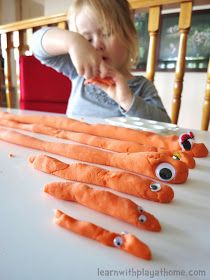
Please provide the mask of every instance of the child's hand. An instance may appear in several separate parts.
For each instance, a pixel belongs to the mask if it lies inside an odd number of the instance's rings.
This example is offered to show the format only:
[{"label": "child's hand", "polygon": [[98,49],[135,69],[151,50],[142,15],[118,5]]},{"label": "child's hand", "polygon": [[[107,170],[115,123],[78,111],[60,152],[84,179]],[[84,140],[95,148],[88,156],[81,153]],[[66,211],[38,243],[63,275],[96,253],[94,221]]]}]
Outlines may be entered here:
[{"label": "child's hand", "polygon": [[128,86],[127,81],[127,80],[120,72],[103,62],[102,62],[100,66],[100,78],[103,78],[102,79],[107,77],[112,78],[113,82],[113,84],[109,83],[103,83],[97,82],[93,82],[109,95],[109,97],[116,101],[126,112],[130,107],[133,99],[133,96]]},{"label": "child's hand", "polygon": [[99,66],[102,59],[102,57],[97,52],[94,48],[84,37],[77,33],[76,34],[75,32],[74,37],[75,35],[74,42],[70,47],[69,53],[72,61],[78,74],[85,77],[87,79],[94,77],[99,75]]}]

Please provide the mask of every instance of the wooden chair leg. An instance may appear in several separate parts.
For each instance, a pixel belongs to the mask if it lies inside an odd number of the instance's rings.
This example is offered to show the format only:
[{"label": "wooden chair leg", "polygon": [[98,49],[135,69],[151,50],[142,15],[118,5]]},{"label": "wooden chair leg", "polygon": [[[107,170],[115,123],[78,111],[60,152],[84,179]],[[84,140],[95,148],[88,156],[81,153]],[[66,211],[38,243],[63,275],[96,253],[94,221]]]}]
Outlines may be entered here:
[{"label": "wooden chair leg", "polygon": [[208,130],[210,118],[210,58],[209,61],[207,75],[207,80],[205,94],[204,100],[202,113],[201,128],[203,130]]}]

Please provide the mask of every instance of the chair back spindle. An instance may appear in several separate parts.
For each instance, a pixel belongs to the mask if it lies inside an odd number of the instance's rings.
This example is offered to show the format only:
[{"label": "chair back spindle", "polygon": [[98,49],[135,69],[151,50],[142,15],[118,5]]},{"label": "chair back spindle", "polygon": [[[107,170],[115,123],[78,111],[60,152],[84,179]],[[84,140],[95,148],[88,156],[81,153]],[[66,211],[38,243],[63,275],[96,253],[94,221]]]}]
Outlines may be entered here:
[{"label": "chair back spindle", "polygon": [[161,7],[159,6],[155,6],[157,7],[153,7],[149,8],[149,18],[148,23],[149,41],[149,45],[147,61],[146,74],[147,79],[154,81],[155,70],[156,58],[157,41],[157,37],[159,32],[160,22],[160,17]]},{"label": "chair back spindle", "polygon": [[179,25],[180,39],[179,46],[178,55],[175,72],[175,79],[173,93],[172,108],[172,112],[171,117],[172,123],[177,124],[181,103],[181,97],[183,86],[183,82],[185,70],[185,61],[187,45],[187,39],[191,24],[192,7],[192,3],[191,1],[189,2],[181,3],[181,9],[179,17]]},{"label": "chair back spindle", "polygon": [[13,47],[12,34],[13,33],[9,33],[7,34],[3,34],[2,33],[1,38],[2,56],[4,60],[4,69],[5,88],[5,92],[7,105],[10,109],[13,105],[13,95],[12,88],[13,90],[12,76],[11,57],[11,51]]},{"label": "chair back spindle", "polygon": [[209,58],[208,69],[208,73],[206,87],[204,101],[203,105],[202,116],[201,129],[204,130],[208,130],[210,118],[210,60]]}]

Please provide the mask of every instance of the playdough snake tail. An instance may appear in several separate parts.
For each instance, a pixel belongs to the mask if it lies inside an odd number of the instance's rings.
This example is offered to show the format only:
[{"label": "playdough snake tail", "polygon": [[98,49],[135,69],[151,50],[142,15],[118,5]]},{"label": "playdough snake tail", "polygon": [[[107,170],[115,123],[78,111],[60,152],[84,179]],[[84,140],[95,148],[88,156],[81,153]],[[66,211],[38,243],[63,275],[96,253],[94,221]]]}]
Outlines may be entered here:
[{"label": "playdough snake tail", "polygon": [[111,166],[127,170],[163,181],[173,183],[181,183],[185,182],[188,176],[188,169],[185,163],[178,160],[175,160],[170,156],[163,153],[153,152],[143,153],[145,152],[133,153],[114,153],[86,146],[52,142],[41,140],[37,138],[25,135],[18,132],[0,128],[0,139],[12,143],[27,147],[44,151],[82,161]]},{"label": "playdough snake tail", "polygon": [[0,117],[3,119],[13,120],[18,122],[27,123],[38,123],[46,125],[52,127],[60,129],[73,131],[77,132],[81,132],[93,135],[107,137],[109,138],[136,142],[141,144],[145,144],[150,146],[154,146],[158,148],[163,148],[172,152],[176,152],[180,150],[187,150],[192,156],[197,157],[206,157],[208,154],[208,150],[203,143],[197,143],[191,144],[193,138],[189,132],[187,137],[182,135],[179,137],[175,135],[164,136],[151,132],[135,130],[129,128],[112,126],[113,125],[95,124],[90,124],[76,120],[68,118],[58,116],[36,115],[16,115],[8,113],[0,112]]},{"label": "playdough snake tail", "polygon": [[65,179],[75,181],[97,185],[111,188],[120,192],[129,194],[146,199],[162,203],[168,203],[173,199],[174,195],[173,189],[167,185],[155,182],[148,178],[124,172],[107,170],[102,168],[81,163],[77,163],[67,164],[49,156],[45,155],[38,155],[36,156],[30,156],[29,161],[33,166],[35,168],[39,170],[47,173],[52,174]]},{"label": "playdough snake tail", "polygon": [[142,258],[146,260],[151,260],[151,252],[148,246],[133,235],[126,233],[116,234],[118,233],[111,232],[101,227],[89,222],[76,220],[68,215],[57,209],[56,209],[54,213],[54,223],[70,231],[81,235],[86,237],[97,241],[107,246],[114,247],[124,251],[137,257]]},{"label": "playdough snake tail", "polygon": [[138,205],[129,199],[121,197],[108,191],[98,190],[91,188],[84,184],[79,183],[61,182],[52,182],[54,183],[49,183],[44,186],[44,191],[49,194],[59,199],[70,201],[74,201],[87,207],[97,211],[124,221],[133,225],[141,229],[152,231],[160,231],[161,227],[158,220],[151,214],[145,211]]}]

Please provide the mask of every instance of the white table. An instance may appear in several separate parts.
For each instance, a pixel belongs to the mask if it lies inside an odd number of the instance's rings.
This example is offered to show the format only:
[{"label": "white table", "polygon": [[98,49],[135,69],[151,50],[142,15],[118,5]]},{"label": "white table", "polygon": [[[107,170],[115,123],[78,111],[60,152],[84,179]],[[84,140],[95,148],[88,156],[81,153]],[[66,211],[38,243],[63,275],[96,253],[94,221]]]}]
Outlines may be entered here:
[{"label": "white table", "polygon": [[[56,177],[37,171],[30,166],[27,161],[28,156],[32,154],[39,154],[40,152],[0,141],[0,276],[0,280],[37,280],[48,279],[52,280],[101,279],[180,279],[210,279],[210,158],[196,159],[197,164],[196,169],[190,171],[189,179],[184,185],[172,185],[175,192],[175,200],[169,204],[161,204],[128,196],[158,218],[162,226],[162,232],[156,233],[140,230],[130,225],[84,207],[76,203],[65,202],[49,196],[43,192],[43,185],[48,182],[62,180]],[[144,261],[114,248],[104,246],[94,241],[69,232],[53,224],[53,211],[56,207],[78,219],[90,221],[115,232],[127,231],[134,234],[150,246],[153,256],[152,261]],[[194,131],[197,140],[205,143],[210,150],[210,132]],[[69,163],[70,159],[54,156]],[[49,137],[39,135],[43,139],[53,139]],[[25,113],[15,110],[11,111],[17,113]],[[15,157],[9,157],[10,152]]]}]

